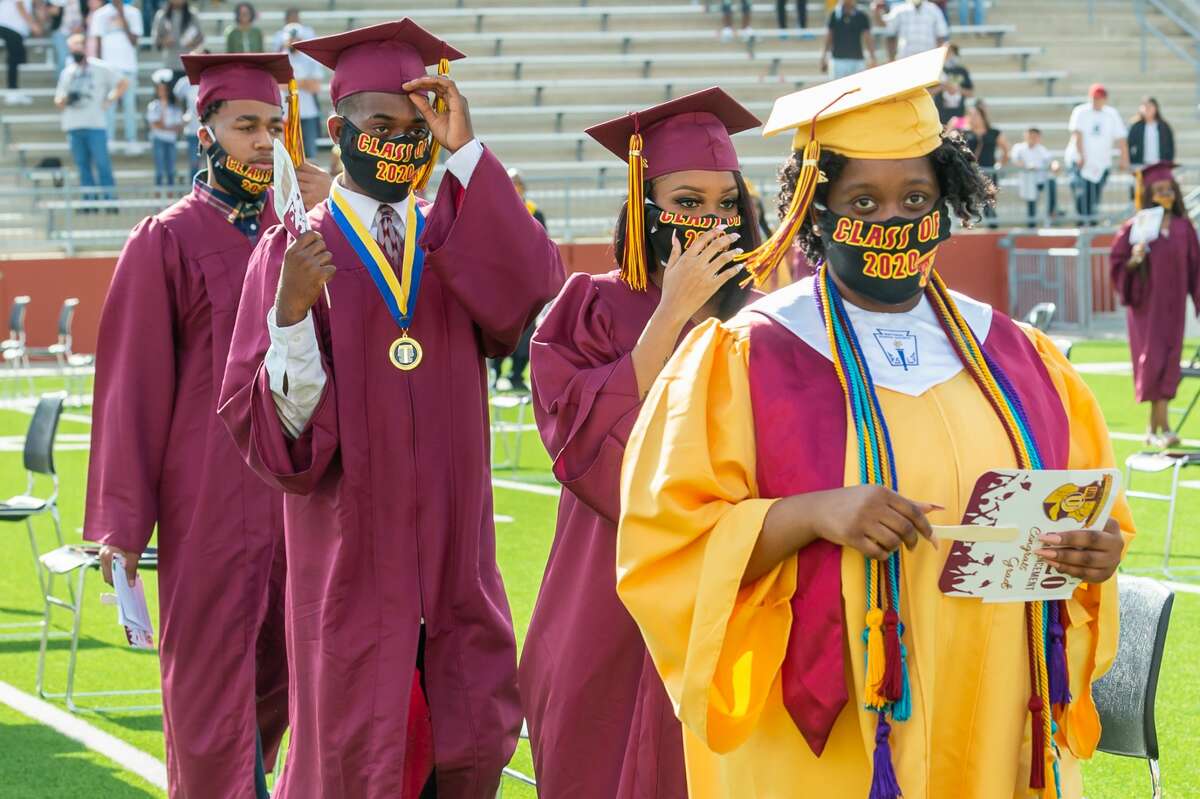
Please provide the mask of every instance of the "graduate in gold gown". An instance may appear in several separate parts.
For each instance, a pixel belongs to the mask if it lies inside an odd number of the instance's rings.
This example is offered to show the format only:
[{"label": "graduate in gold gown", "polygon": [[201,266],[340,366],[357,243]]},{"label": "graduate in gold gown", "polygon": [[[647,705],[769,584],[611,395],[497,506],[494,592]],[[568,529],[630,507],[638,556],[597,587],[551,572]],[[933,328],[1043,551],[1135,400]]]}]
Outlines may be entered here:
[{"label": "graduate in gold gown", "polygon": [[1111,665],[1117,642],[1116,566],[1134,529],[1123,498],[1105,528],[1045,536],[1038,556],[1083,581],[1068,601],[994,604],[942,596],[937,581],[952,543],[932,536],[931,524],[957,524],[980,473],[996,468],[1101,468],[1114,462],[1105,422],[1090,391],[1050,340],[984,304],[947,290],[932,267],[955,217],[974,220],[995,192],[955,133],[944,137],[927,86],[937,83],[943,52],[933,51],[779,99],[764,132],[795,131],[794,153],[783,174],[781,227],[746,263],[764,278],[797,240],[819,274],[769,295],[724,323],[711,320],[690,333],[649,393],[625,451],[618,544],[618,594],[634,617],[686,730],[685,757],[692,797],[842,797],[956,799],[1082,796],[1079,760],[1092,755],[1101,731],[1089,687]]}]

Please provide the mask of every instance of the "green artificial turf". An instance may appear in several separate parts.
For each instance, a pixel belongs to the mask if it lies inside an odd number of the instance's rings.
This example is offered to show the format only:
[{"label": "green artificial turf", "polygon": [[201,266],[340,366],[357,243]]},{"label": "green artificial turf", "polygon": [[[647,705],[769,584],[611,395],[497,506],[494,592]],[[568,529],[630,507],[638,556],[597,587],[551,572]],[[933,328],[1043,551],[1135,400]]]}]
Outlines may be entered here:
[{"label": "green artificial turf", "polygon": [[[0,795],[24,798],[92,796],[138,797],[163,795],[99,756],[0,706]],[[1194,719],[1200,709],[1200,595],[1178,593],[1159,686],[1157,717],[1166,797],[1200,797],[1200,770],[1189,764],[1200,743]],[[523,641],[551,543],[557,502],[553,497],[499,486],[495,492],[497,554],[509,595],[518,641]],[[157,662],[153,655],[133,651],[124,645],[112,608],[100,604],[101,583],[93,573],[87,585],[78,689],[143,688],[157,684]],[[0,561],[8,565],[0,581],[0,623],[34,620],[40,612],[33,567],[23,527],[0,528]],[[1142,761],[1100,755],[1085,766],[1085,788],[1088,799],[1118,799],[1148,795],[1148,773]],[[1146,410],[1132,402],[1132,381],[1128,374],[1085,374],[1113,431],[1139,435],[1144,429]],[[1125,564],[1132,569],[1156,569],[1161,563],[1166,505],[1134,500],[1134,511],[1139,531]],[[156,713],[88,714],[88,721],[159,758],[164,757],[160,715]],[[1197,566],[1194,579],[1200,583],[1200,491],[1183,489],[1181,495],[1174,550],[1177,580],[1190,580],[1186,567]],[[55,457],[62,480],[60,503],[68,541],[78,540],[86,472],[86,451],[61,449]],[[535,431],[522,432],[519,468],[496,470],[497,480],[555,486],[548,458]],[[0,640],[0,679],[32,693],[37,653],[36,642]],[[1086,342],[1075,345],[1071,358],[1077,363],[1128,363],[1128,348],[1119,342]],[[0,486],[11,486],[14,494],[23,488],[24,474],[18,453],[0,453]],[[51,689],[61,689],[66,667],[65,641],[53,640],[47,666]],[[0,436],[22,437],[29,417],[14,411],[0,411]],[[1135,441],[1113,440],[1118,463],[1143,446]],[[533,790],[506,779],[503,796],[533,799]],[[512,766],[525,773],[532,773],[528,745],[522,742]],[[61,434],[87,434],[89,425],[64,418]],[[1165,488],[1165,476],[1139,476],[1139,488]],[[1200,412],[1182,432],[1187,437],[1200,439]],[[38,537],[43,550],[51,545],[48,522],[41,520]],[[1200,382],[1184,383],[1179,400],[1188,400]],[[53,381],[38,381],[39,391],[57,388]],[[152,604],[155,586],[153,573],[146,580]],[[506,411],[503,418],[516,422],[515,411]],[[87,415],[87,410],[68,409],[68,414]]]}]

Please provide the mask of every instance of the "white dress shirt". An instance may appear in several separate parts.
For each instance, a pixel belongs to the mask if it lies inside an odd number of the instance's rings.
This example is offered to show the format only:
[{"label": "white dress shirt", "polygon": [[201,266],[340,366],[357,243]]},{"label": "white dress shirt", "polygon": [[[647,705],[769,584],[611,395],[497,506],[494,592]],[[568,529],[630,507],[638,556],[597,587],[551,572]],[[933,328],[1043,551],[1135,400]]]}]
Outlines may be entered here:
[{"label": "white dress shirt", "polygon": [[[277,413],[287,433],[295,439],[307,425],[323,393],[326,378],[310,310],[301,322],[282,328],[276,324],[275,309],[271,308],[267,315],[267,324],[271,342],[265,357],[265,364]],[[382,203],[367,196],[351,191],[335,179],[331,188],[331,195],[335,193],[350,206],[360,220],[369,225],[370,235],[378,241],[377,212]],[[447,158],[446,168],[466,188],[483,152],[482,144],[474,139]],[[402,236],[406,234],[406,209],[410,198],[391,204]]]}]

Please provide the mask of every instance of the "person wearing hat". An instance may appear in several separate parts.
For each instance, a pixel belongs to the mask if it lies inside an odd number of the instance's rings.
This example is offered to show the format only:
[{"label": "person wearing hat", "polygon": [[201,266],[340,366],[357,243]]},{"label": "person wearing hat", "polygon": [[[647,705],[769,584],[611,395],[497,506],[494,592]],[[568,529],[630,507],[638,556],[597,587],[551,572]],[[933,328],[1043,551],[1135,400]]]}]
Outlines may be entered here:
[{"label": "person wearing hat", "polygon": [[[267,233],[251,260],[222,393],[221,413],[248,461],[263,478],[283,488],[289,577],[288,628],[296,701],[280,797],[415,797],[405,782],[430,780],[439,797],[492,798],[521,728],[513,628],[495,556],[484,358],[509,353],[534,315],[560,289],[564,272],[557,248],[526,209],[498,159],[475,138],[466,101],[445,73],[461,53],[406,18],[295,45],[332,70],[330,136],[339,145],[344,168],[326,200],[308,215],[313,229],[294,241],[281,226]],[[418,197],[442,147],[450,154],[433,204]],[[439,64],[439,76],[426,76],[426,64]]]},{"label": "person wearing hat", "polygon": [[975,222],[994,191],[956,134],[944,134],[928,87],[938,82],[944,53],[932,51],[778,99],[763,133],[793,132],[793,154],[781,174],[783,219],[775,234],[742,261],[761,281],[797,241],[818,273],[755,302],[728,321],[709,320],[692,331],[653,385],[626,445],[617,546],[618,594],[639,626],[678,714],[694,738],[684,740],[689,779],[713,796],[962,797],[989,799],[1081,797],[1080,759],[1092,755],[1101,730],[1089,687],[1111,664],[1117,644],[1116,566],[1133,525],[1121,498],[1106,529],[1047,535],[1031,553],[1083,581],[1067,601],[994,604],[942,595],[938,578],[954,542],[935,540],[931,524],[958,524],[980,474],[996,468],[1095,468],[1112,466],[1111,444],[1096,400],[1052,342],[984,304],[947,290],[932,266],[937,258],[955,258],[949,217]]},{"label": "person wearing hat", "polygon": [[1120,228],[1111,246],[1111,270],[1113,285],[1126,308],[1136,401],[1151,403],[1146,443],[1152,446],[1171,447],[1179,445],[1179,434],[1170,427],[1169,406],[1180,383],[1188,295],[1200,309],[1200,244],[1172,172],[1175,163],[1161,162],[1145,167],[1136,176],[1135,215]]},{"label": "person wearing hat", "polygon": [[1071,164],[1077,211],[1083,224],[1097,225],[1101,198],[1112,167],[1112,153],[1115,148],[1120,150],[1120,170],[1128,170],[1130,162],[1126,127],[1118,111],[1108,104],[1108,92],[1102,84],[1096,83],[1089,88],[1089,100],[1073,108],[1068,124],[1070,140],[1065,159]]},{"label": "person wearing hat", "polygon": [[[200,138],[206,150],[207,171],[197,174],[189,195],[135,227],[122,251],[101,313],[84,539],[102,544],[101,559],[105,581],[134,579],[139,560],[157,525],[163,712],[170,796],[253,796],[256,790],[256,737],[270,762],[288,723],[287,666],[283,634],[284,574],[282,500],[247,467],[217,416],[217,400],[244,275],[255,241],[276,219],[269,197],[273,139],[284,134],[279,85],[292,79],[286,55],[184,55],[188,78],[199,87]],[[266,795],[259,759],[258,796]],[[113,566],[117,556],[124,560],[124,574]]]},{"label": "person wearing hat", "polygon": [[539,789],[547,797],[684,799],[688,796],[682,757],[682,731],[632,618],[617,599],[613,570],[621,457],[644,396],[685,331],[706,318],[729,319],[754,291],[739,285],[748,275],[731,261],[759,241],[752,200],[741,174],[732,134],[760,126],[759,120],[722,90],[714,87],[596,125],[587,134],[629,165],[632,192],[617,219],[613,239],[618,268],[605,275],[574,274],[536,331],[531,349],[534,411],[562,490],[555,539],[523,649],[519,675]]}]

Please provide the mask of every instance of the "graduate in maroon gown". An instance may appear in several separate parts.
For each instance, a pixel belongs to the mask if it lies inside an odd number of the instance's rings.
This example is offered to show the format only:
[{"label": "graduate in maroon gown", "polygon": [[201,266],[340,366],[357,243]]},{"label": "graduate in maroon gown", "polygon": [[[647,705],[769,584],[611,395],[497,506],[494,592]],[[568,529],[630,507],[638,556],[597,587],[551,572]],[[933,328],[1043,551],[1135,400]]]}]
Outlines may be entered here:
[{"label": "graduate in maroon gown", "polygon": [[[1127,321],[1134,374],[1136,401],[1152,403],[1146,440],[1148,444],[1169,447],[1179,445],[1179,435],[1171,429],[1168,407],[1181,381],[1181,363],[1187,308],[1187,296],[1191,296],[1195,307],[1200,309],[1200,242],[1186,210],[1179,187],[1172,175],[1173,164],[1161,163],[1144,168],[1138,176],[1137,208],[1140,213],[1121,227],[1111,246],[1111,263],[1113,284],[1127,310]],[[1145,226],[1136,222],[1151,209],[1162,208],[1162,220],[1156,233],[1144,233]]]},{"label": "graduate in maroon gown", "polygon": [[292,77],[285,55],[184,56],[188,76],[199,85],[200,140],[207,151],[208,170],[196,176],[191,194],[133,229],[119,259],[101,316],[84,539],[99,542],[105,579],[111,582],[113,554],[123,555],[130,580],[157,524],[158,529],[162,683],[169,790],[171,797],[245,797],[255,795],[256,732],[270,762],[287,725],[287,670],[283,631],[284,562],[281,496],[248,469],[215,412],[247,261],[263,230],[277,222],[269,196],[273,139],[284,133],[279,85]]},{"label": "graduate in maroon gown", "polygon": [[[534,313],[560,289],[564,273],[557,249],[521,202],[500,161],[475,138],[465,100],[445,73],[458,52],[407,19],[301,43],[296,47],[332,69],[330,135],[340,146],[344,170],[325,202],[308,215],[314,230],[293,242],[281,226],[267,233],[251,259],[223,388],[221,413],[250,464],[283,490],[288,569],[287,627],[293,694],[291,746],[278,796],[353,799],[413,796],[402,784],[429,767],[429,726],[436,795],[453,799],[492,799],[520,729],[514,633],[495,553],[484,357],[510,353]],[[435,203],[428,204],[414,195],[435,159],[433,141],[450,153]],[[439,77],[426,76],[425,66],[440,62]]]},{"label": "graduate in maroon gown", "polygon": [[[587,132],[624,161],[640,147],[630,136],[639,135],[645,164],[643,196],[630,198],[617,220],[614,248],[622,269],[598,276],[574,275],[535,334],[531,350],[534,406],[539,429],[563,487],[555,539],[522,655],[519,677],[541,795],[550,799],[687,799],[682,751],[682,729],[636,625],[616,596],[615,548],[620,469],[625,443],[647,391],[686,330],[708,317],[729,318],[741,308],[749,293],[736,278],[747,273],[729,264],[735,255],[758,245],[758,228],[751,197],[741,176],[731,134],[759,126],[758,120],[719,88],[712,88],[592,127]],[[631,242],[641,242],[641,252],[626,253]]]}]

